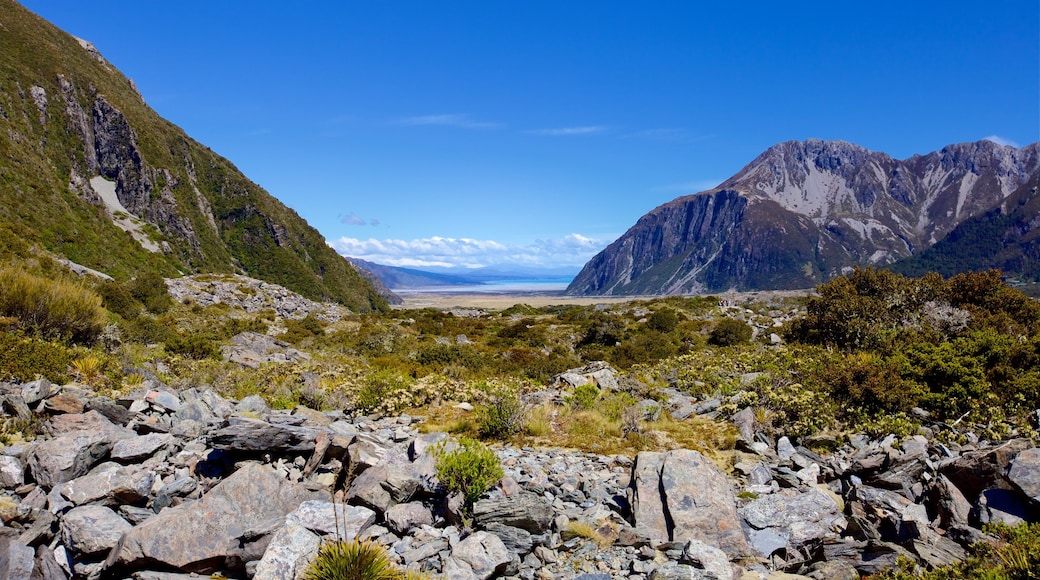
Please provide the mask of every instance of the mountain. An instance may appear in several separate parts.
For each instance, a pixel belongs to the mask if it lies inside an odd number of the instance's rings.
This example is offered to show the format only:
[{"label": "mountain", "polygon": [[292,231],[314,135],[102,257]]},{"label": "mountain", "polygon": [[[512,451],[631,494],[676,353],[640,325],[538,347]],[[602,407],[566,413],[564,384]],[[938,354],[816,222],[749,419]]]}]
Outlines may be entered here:
[{"label": "mountain", "polygon": [[966,219],[935,245],[912,257],[895,263],[890,268],[905,275],[916,276],[932,271],[948,276],[961,272],[982,270],[995,268],[1032,282],[1040,281],[1040,192],[1040,172],[1037,172],[1014,192],[995,207],[982,214]]},{"label": "mountain", "polygon": [[396,289],[438,286],[448,286],[472,284],[467,278],[424,271],[415,269],[383,265],[356,258],[349,257],[346,259],[362,271],[367,271],[387,287]]},{"label": "mountain", "polygon": [[228,161],[186,135],[148,107],[134,85],[88,42],[68,35],[11,0],[0,0],[0,181],[0,221],[23,225],[33,231],[33,242],[72,261],[122,279],[149,270],[168,276],[201,272],[241,273],[286,287],[308,298],[338,302],[356,311],[385,310],[386,301],[298,215],[244,176]]},{"label": "mountain", "polygon": [[886,265],[914,255],[937,243],[964,220],[981,215],[1000,204],[1040,168],[1040,143],[1018,149],[986,141],[948,146],[939,151],[902,160],[841,141],[788,141],[771,147],[716,189],[675,199],[647,213],[621,237],[590,260],[566,290],[570,295],[616,295],[673,294],[738,290],[808,288],[859,265]]}]

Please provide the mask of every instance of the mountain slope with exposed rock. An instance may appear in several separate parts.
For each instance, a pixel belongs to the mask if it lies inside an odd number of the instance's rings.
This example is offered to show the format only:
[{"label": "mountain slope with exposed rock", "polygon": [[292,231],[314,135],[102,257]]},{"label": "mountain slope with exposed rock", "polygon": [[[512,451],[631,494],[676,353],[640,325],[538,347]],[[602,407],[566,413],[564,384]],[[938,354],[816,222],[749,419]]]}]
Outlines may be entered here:
[{"label": "mountain slope with exposed rock", "polygon": [[168,275],[207,272],[240,273],[282,285],[310,299],[336,301],[360,312],[387,308],[384,299],[298,215],[244,176],[228,161],[193,139],[150,109],[132,83],[88,42],[68,35],[11,0],[0,1],[0,127],[0,221],[27,226],[37,244],[72,261],[121,279],[149,270]]},{"label": "mountain slope with exposed rock", "polygon": [[855,265],[885,265],[910,257],[937,243],[962,222],[998,206],[1040,169],[1040,143],[1017,149],[987,141],[946,146],[940,151],[901,160],[842,141],[806,140],[776,144],[715,189],[673,200],[647,213],[621,237],[588,262],[566,291],[573,295],[632,295],[807,288],[845,272]]}]

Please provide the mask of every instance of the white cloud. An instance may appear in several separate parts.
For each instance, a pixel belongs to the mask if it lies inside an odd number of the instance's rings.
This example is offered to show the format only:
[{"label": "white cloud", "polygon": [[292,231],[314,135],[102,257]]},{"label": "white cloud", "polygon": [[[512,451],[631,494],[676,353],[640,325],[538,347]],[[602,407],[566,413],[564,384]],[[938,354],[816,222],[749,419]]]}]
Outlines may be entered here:
[{"label": "white cloud", "polygon": [[[356,213],[352,212],[348,215],[344,216],[340,215],[340,222],[343,224],[353,226],[363,226],[370,223],[363,218],[359,216]],[[373,224],[372,225],[378,224],[378,220],[372,220]]]},{"label": "white cloud", "polygon": [[506,245],[493,240],[480,240],[465,238],[434,237],[410,240],[392,239],[363,239],[344,237],[330,241],[330,245],[341,255],[358,258],[385,265],[408,267],[434,266],[475,268],[500,264],[539,266],[581,266],[610,242],[573,233],[562,237],[543,240],[539,239],[528,245]]},{"label": "white cloud", "polygon": [[990,141],[999,145],[1005,146],[1009,146],[1015,148],[1020,148],[1019,144],[1009,139],[1004,138],[996,135],[992,135],[984,138],[983,140]]},{"label": "white cloud", "polygon": [[399,125],[412,126],[441,126],[474,129],[488,129],[497,128],[502,125],[498,123],[473,121],[467,114],[437,114],[433,115],[415,116],[398,119],[395,123]]},{"label": "white cloud", "polygon": [[586,135],[606,132],[607,126],[581,126],[557,128],[539,129],[526,131],[527,134],[545,136],[567,136]]}]

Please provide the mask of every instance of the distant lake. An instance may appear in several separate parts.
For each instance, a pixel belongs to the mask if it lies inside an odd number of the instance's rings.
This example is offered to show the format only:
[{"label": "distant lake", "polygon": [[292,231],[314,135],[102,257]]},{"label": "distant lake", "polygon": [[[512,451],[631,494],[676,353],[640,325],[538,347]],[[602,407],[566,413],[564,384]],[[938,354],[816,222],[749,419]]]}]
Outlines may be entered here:
[{"label": "distant lake", "polygon": [[435,286],[408,288],[391,288],[393,292],[399,294],[424,293],[496,293],[501,294],[539,292],[563,292],[574,278],[567,277],[565,278],[529,279],[491,281],[480,284],[465,285]]}]

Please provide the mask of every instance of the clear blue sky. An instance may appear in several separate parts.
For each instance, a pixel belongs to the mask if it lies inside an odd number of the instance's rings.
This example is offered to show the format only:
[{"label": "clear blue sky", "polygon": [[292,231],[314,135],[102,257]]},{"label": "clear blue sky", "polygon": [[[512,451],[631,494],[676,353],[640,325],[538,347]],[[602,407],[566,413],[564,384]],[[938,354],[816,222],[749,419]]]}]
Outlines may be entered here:
[{"label": "clear blue sky", "polygon": [[297,211],[339,249],[388,264],[442,263],[480,265],[506,261],[579,265],[659,204],[718,184],[775,142],[804,138],[843,139],[899,158],[989,136],[1022,146],[1040,140],[1040,9],[1037,0],[820,2],[569,1],[250,1],[32,0],[24,5],[65,30],[94,43],[106,58],[132,78],[153,109],[237,165],[249,177]]}]

